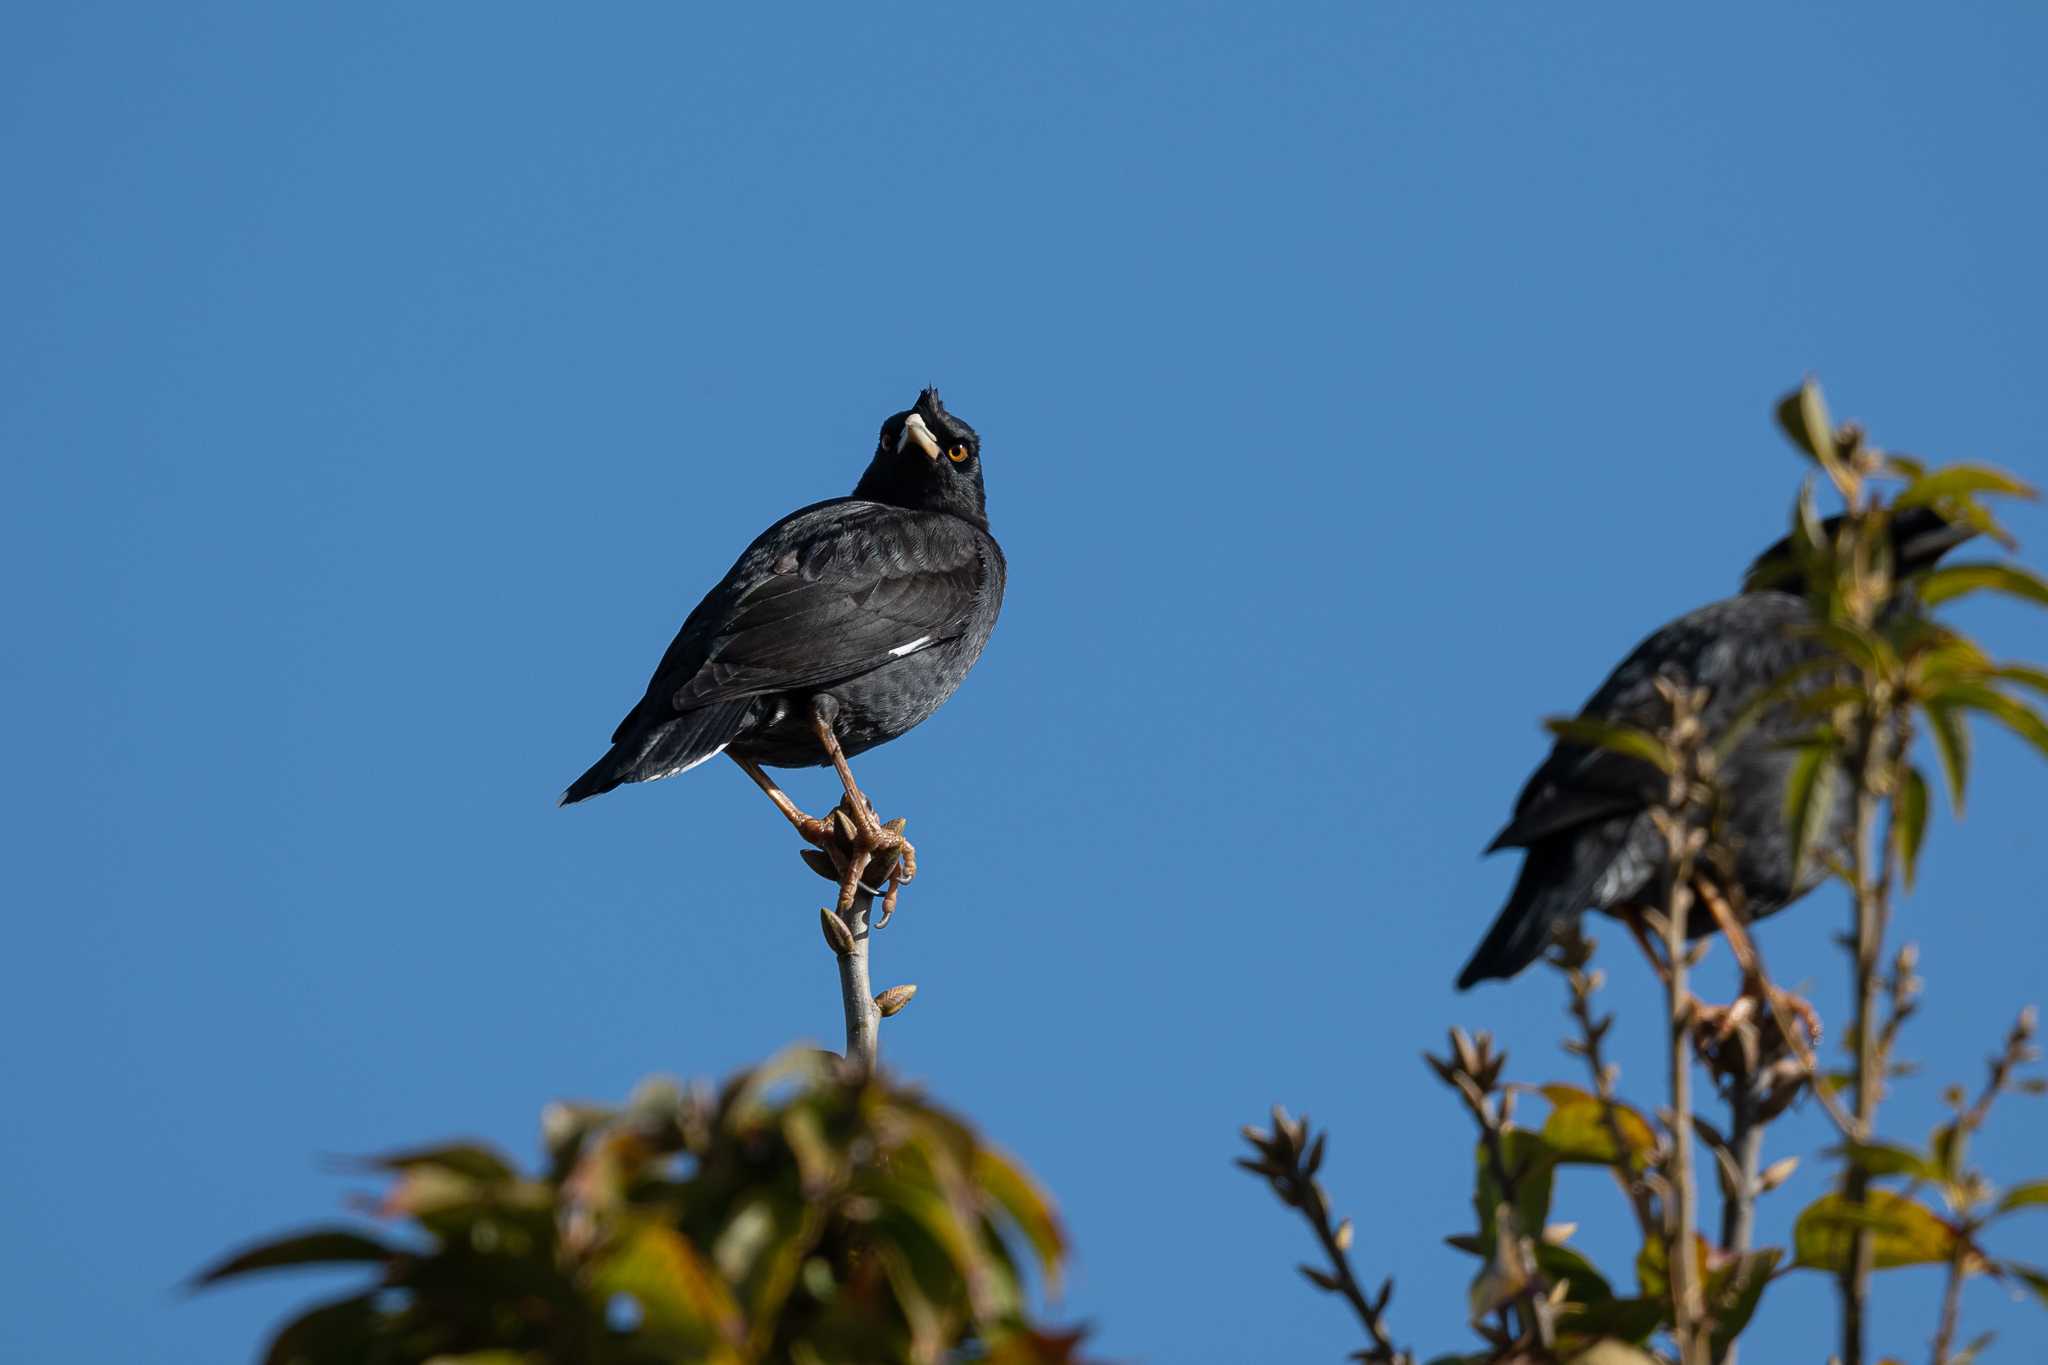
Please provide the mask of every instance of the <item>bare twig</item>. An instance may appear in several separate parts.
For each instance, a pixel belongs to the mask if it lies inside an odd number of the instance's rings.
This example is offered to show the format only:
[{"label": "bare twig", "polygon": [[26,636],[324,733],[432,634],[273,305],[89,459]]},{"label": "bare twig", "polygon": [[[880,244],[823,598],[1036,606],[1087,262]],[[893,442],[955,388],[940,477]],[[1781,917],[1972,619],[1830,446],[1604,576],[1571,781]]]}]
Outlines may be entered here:
[{"label": "bare twig", "polygon": [[1279,1201],[1301,1212],[1322,1247],[1329,1268],[1325,1270],[1304,1264],[1299,1267],[1302,1274],[1320,1289],[1346,1299],[1372,1344],[1352,1357],[1369,1365],[1413,1365],[1413,1354],[1395,1347],[1384,1323],[1393,1288],[1391,1276],[1370,1296],[1359,1285],[1348,1255],[1353,1230],[1349,1218],[1333,1226],[1327,1197],[1316,1177],[1325,1151],[1327,1133],[1311,1136],[1307,1117],[1291,1118],[1278,1105],[1274,1108],[1270,1133],[1248,1126],[1241,1131],[1257,1154],[1256,1158],[1238,1158],[1235,1164],[1266,1179]]},{"label": "bare twig", "polygon": [[1600,1100],[1602,1122],[1617,1157],[1612,1173],[1629,1201],[1645,1241],[1662,1238],[1662,1225],[1651,1191],[1635,1165],[1621,1125],[1616,1096],[1618,1068],[1606,1061],[1603,1041],[1615,1021],[1612,1014],[1595,1019],[1591,999],[1604,983],[1604,973],[1588,969],[1596,946],[1575,921],[1559,930],[1551,961],[1565,974],[1571,997],[1568,1010],[1578,1027],[1578,1038],[1567,1041],[1567,1048],[1586,1060],[1596,1097]]},{"label": "bare twig", "polygon": [[1753,1241],[1756,1204],[1759,1195],[1765,1123],[1761,1117],[1762,1099],[1759,1081],[1733,1085],[1728,1095],[1730,1126],[1728,1144],[1736,1166],[1734,1188],[1724,1205],[1720,1239],[1723,1250],[1736,1254],[1747,1253]]},{"label": "bare twig", "polygon": [[[1877,735],[1878,717],[1864,716],[1856,754],[1850,875],[1854,913],[1849,949],[1852,957],[1855,1006],[1852,1041],[1855,1070],[1855,1108],[1853,1132],[1857,1141],[1869,1141],[1875,1130],[1886,1065],[1880,1033],[1880,960],[1889,919],[1889,856],[1881,879],[1874,871],[1879,792],[1885,781]],[[1874,1258],[1874,1240],[1868,1227],[1859,1226],[1854,1230],[1849,1259],[1838,1280],[1842,1303],[1840,1356],[1843,1365],[1863,1365],[1865,1313]],[[1843,1192],[1850,1205],[1863,1204],[1869,1187],[1868,1172],[1852,1161],[1844,1171]]]},{"label": "bare twig", "polygon": [[[2002,1051],[1990,1060],[1988,1080],[1974,1101],[1964,1108],[1959,1101],[1949,1146],[1948,1162],[1954,1174],[1960,1176],[1968,1139],[1983,1126],[1996,1099],[2011,1087],[2018,1069],[2040,1057],[2033,1041],[2037,1025],[2037,1011],[2031,1006],[2023,1009],[2005,1039]],[[1933,1365],[1949,1365],[1953,1357],[1953,1345],[1959,1321],[1961,1291],[1976,1262],[1975,1243],[1983,1220],[1959,1208],[1964,1220],[1949,1260],[1940,1317],[1931,1357]],[[1974,1182],[1964,1182],[1967,1188],[1983,1188]]]},{"label": "bare twig", "polygon": [[1670,724],[1661,737],[1675,759],[1666,800],[1650,814],[1666,845],[1664,897],[1661,910],[1642,915],[1663,938],[1666,991],[1671,1143],[1664,1176],[1669,1189],[1663,1209],[1669,1283],[1673,1314],[1672,1334],[1680,1365],[1709,1365],[1710,1351],[1702,1268],[1697,1257],[1698,1198],[1693,1153],[1694,1130],[1691,1081],[1695,1003],[1686,978],[1693,955],[1686,938],[1694,898],[1693,873],[1709,835],[1698,814],[1711,789],[1711,753],[1699,715],[1705,700],[1704,692],[1686,690],[1659,678],[1657,685],[1670,709]]},{"label": "bare twig", "polygon": [[1489,1033],[1469,1035],[1454,1027],[1449,1034],[1450,1048],[1443,1059],[1424,1054],[1433,1071],[1459,1094],[1480,1129],[1489,1171],[1501,1196],[1495,1215],[1495,1245],[1482,1253],[1509,1263],[1503,1267],[1514,1289],[1508,1301],[1516,1305],[1523,1325],[1517,1333],[1501,1328],[1502,1348],[1524,1338],[1542,1352],[1550,1352],[1556,1344],[1556,1297],[1535,1259],[1535,1240],[1544,1229],[1520,1227],[1515,1217],[1518,1183],[1525,1172],[1510,1165],[1505,1155],[1505,1134],[1511,1129],[1514,1093],[1500,1084],[1507,1055],[1494,1050]]},{"label": "bare twig", "polygon": [[852,941],[850,950],[837,956],[846,1032],[846,1057],[849,1064],[863,1074],[872,1074],[878,1064],[880,1011],[873,996],[869,973],[870,917],[874,896],[862,888],[856,894],[853,904],[843,917]]},{"label": "bare twig", "polygon": [[1949,1260],[1937,1333],[1932,1346],[1932,1365],[1949,1365],[1952,1358],[1952,1345],[1959,1320],[1961,1290],[1967,1275],[1968,1253],[1960,1244]]},{"label": "bare twig", "polygon": [[[825,908],[820,911],[822,932],[837,961],[845,1026],[847,1063],[858,1075],[872,1075],[879,1064],[879,1020],[899,1011],[915,992],[915,987],[895,986],[878,998],[872,991],[870,976],[870,951],[875,893],[855,879],[851,899],[843,908]],[[848,867],[867,863],[867,854],[848,842],[828,842],[823,851],[803,850],[804,862],[823,878],[842,884]],[[882,882],[892,869],[894,854],[887,854],[864,868],[873,882]],[[889,899],[893,900],[894,885],[890,886]]]}]

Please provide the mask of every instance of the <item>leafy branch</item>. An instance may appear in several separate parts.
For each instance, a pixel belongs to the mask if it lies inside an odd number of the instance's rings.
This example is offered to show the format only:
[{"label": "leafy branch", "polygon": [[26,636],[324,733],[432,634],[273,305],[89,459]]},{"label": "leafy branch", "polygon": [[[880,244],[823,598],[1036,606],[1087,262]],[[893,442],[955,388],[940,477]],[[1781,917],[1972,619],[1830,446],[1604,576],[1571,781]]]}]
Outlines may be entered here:
[{"label": "leafy branch", "polygon": [[390,1182],[366,1209],[396,1232],[354,1225],[311,1228],[231,1254],[196,1277],[203,1286],[297,1265],[355,1266],[370,1274],[369,1283],[300,1314],[277,1332],[264,1359],[275,1364],[649,1365],[684,1360],[722,1365],[849,1360],[953,1361],[964,1346],[1001,1365],[1078,1365],[1080,1333],[1035,1325],[1028,1316],[1026,1264],[1056,1288],[1067,1244],[1048,1200],[1023,1170],[954,1117],[910,1090],[873,1077],[853,1077],[828,1054],[796,1048],[712,1091],[649,1081],[620,1109],[557,1103],[542,1116],[546,1167],[531,1175],[488,1146],[454,1143],[392,1154],[362,1164]]}]

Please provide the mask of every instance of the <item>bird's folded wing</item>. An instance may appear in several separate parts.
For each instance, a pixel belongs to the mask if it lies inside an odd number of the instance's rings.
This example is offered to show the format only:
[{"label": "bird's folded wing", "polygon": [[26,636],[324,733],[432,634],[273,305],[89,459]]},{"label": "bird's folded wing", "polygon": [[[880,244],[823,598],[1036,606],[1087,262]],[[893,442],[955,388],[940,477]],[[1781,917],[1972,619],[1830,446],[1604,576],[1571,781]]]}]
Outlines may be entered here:
[{"label": "bird's folded wing", "polygon": [[1612,817],[1645,809],[1665,784],[1658,770],[1644,761],[1614,751],[1561,743],[1528,781],[1516,803],[1514,816],[1487,848],[1487,853],[1508,847],[1524,847],[1547,836]]},{"label": "bird's folded wing", "polygon": [[979,539],[964,522],[866,515],[831,523],[741,581],[733,582],[714,619],[698,622],[697,643],[654,681],[678,710],[764,693],[820,687],[861,675],[962,634],[987,574]]},{"label": "bird's folded wing", "polygon": [[[1579,716],[1655,732],[1669,723],[1669,704],[1657,685],[1658,678],[1707,689],[1708,699],[1702,720],[1709,735],[1716,735],[1771,681],[1812,652],[1813,644],[1788,630],[1807,619],[1802,601],[1780,595],[1751,595],[1717,602],[1670,623],[1641,642],[1584,704]],[[1613,750],[1560,740],[1522,789],[1511,820],[1487,850],[1521,846],[1565,830],[1647,808],[1663,794],[1666,780],[1651,763]]]}]

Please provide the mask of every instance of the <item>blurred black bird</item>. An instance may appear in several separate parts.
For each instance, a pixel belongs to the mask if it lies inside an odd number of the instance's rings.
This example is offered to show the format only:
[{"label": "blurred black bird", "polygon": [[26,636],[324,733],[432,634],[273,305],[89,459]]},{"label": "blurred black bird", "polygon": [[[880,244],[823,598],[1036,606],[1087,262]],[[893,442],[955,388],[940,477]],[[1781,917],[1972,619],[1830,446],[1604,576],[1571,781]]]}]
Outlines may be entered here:
[{"label": "blurred black bird", "polygon": [[[1503,910],[1456,980],[1461,991],[1485,979],[1510,978],[1542,956],[1556,928],[1589,909],[1624,912],[1662,881],[1667,848],[1646,812],[1664,795],[1665,778],[1649,763],[1617,752],[1561,739],[1523,787],[1511,819],[1486,850],[1526,849],[1519,877]],[[1827,652],[1822,642],[1797,628],[1813,620],[1788,539],[1760,556],[1746,576],[1744,593],[1695,610],[1648,636],[1608,677],[1579,711],[1581,717],[1655,730],[1668,721],[1668,705],[1656,686],[1656,678],[1709,692],[1700,719],[1710,742],[1787,673]],[[1721,837],[1733,855],[1732,875],[1744,918],[1753,921],[1780,910],[1817,886],[1822,877],[1817,856],[1795,870],[1784,808],[1785,786],[1799,755],[1784,742],[1811,730],[1814,721],[1790,698],[1766,711],[1722,759],[1717,772]],[[1887,611],[1916,610],[1907,576],[1926,569],[1975,532],[1925,507],[1897,511],[1889,522],[1896,590]],[[1851,805],[1837,801],[1830,830],[1814,847],[1834,846],[1847,836]],[[1696,910],[1686,928],[1693,938],[1713,931],[1712,916]],[[1825,673],[1815,673],[1795,694],[1827,685]],[[1831,536],[1841,521],[1835,517],[1822,528]]]},{"label": "blurred black bird", "polygon": [[806,837],[816,842],[826,823],[803,814],[761,768],[835,765],[847,795],[846,807],[869,853],[900,852],[899,882],[914,874],[914,855],[897,827],[882,827],[856,786],[846,758],[896,738],[932,715],[960,684],[983,650],[997,619],[1005,588],[1006,560],[988,528],[978,435],[926,388],[911,408],[884,421],[872,460],[851,495],[813,504],[790,514],[761,534],[690,614],[654,672],[643,697],[617,726],[610,751],[566,789],[561,804],[575,803],[622,785],[680,774],[724,752],[738,763]]}]

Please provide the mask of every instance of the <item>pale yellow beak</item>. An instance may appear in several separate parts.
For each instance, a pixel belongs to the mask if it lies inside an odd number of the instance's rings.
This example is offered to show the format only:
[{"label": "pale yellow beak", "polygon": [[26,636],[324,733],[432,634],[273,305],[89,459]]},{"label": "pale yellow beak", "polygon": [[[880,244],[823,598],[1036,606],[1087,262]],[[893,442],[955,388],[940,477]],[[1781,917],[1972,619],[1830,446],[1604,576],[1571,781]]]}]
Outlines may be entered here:
[{"label": "pale yellow beak", "polygon": [[936,460],[942,451],[940,445],[919,414],[913,413],[906,418],[896,448],[900,454],[910,442],[914,441],[928,459]]}]

